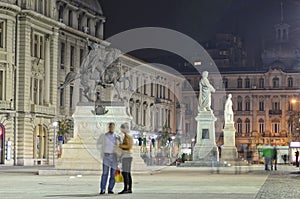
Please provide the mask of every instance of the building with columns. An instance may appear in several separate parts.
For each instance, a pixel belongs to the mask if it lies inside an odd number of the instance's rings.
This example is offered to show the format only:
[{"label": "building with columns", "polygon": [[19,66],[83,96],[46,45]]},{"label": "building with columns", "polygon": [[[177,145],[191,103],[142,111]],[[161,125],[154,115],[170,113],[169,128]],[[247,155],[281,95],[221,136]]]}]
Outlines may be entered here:
[{"label": "building with columns", "polygon": [[[217,118],[216,125],[216,137],[218,146],[222,146],[223,142],[224,110],[224,106],[227,94],[231,93],[233,103],[234,117],[236,132],[236,145],[240,158],[246,158],[247,151],[257,151],[257,147],[261,145],[267,145],[288,146],[291,141],[300,141],[299,127],[300,106],[299,102],[300,86],[299,76],[300,74],[299,49],[297,39],[290,36],[290,27],[281,16],[281,21],[274,26],[275,30],[274,38],[263,46],[261,57],[262,63],[254,67],[230,67],[226,68],[217,66],[219,67],[219,72],[209,74],[210,81],[217,91],[216,93],[212,94],[212,108]],[[186,105],[186,113],[185,124],[187,133],[192,139],[196,134],[196,124],[195,117],[197,113],[198,100],[193,96],[193,92],[199,93],[199,82],[202,76],[194,70],[194,66],[187,66],[180,69],[185,74],[186,80],[183,86],[183,100]],[[220,74],[222,77],[220,82],[219,79]],[[219,49],[220,53],[224,53]]]},{"label": "building with columns", "polygon": [[[0,0],[0,7],[0,148],[0,164],[15,165],[53,164],[56,153],[55,139],[53,122],[71,117],[77,103],[84,100],[81,94],[82,90],[78,81],[73,82],[63,89],[57,89],[63,83],[69,71],[78,71],[84,58],[88,54],[87,41],[99,43],[103,42],[103,25],[105,20],[100,3],[96,0],[88,0],[84,1],[74,0]],[[134,130],[141,132],[156,132],[167,126],[173,132],[181,132],[181,127],[178,123],[177,116],[183,108],[179,108],[181,101],[181,94],[183,78],[142,62],[124,54],[120,59],[124,73],[131,79],[132,86],[130,91],[126,90],[128,86],[124,83],[122,92],[126,98],[128,106],[133,117],[132,126]]]}]

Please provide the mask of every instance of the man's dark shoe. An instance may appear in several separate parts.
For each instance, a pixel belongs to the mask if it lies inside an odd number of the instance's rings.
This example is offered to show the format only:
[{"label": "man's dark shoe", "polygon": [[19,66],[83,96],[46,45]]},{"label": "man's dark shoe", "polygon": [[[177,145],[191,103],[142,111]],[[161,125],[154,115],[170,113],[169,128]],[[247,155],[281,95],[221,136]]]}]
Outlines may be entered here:
[{"label": "man's dark shoe", "polygon": [[133,192],[130,190],[123,190],[117,194],[128,194]]},{"label": "man's dark shoe", "polygon": [[98,194],[102,195],[105,194],[105,191],[102,191]]},{"label": "man's dark shoe", "polygon": [[114,192],[112,191],[108,191],[108,194],[114,194]]}]

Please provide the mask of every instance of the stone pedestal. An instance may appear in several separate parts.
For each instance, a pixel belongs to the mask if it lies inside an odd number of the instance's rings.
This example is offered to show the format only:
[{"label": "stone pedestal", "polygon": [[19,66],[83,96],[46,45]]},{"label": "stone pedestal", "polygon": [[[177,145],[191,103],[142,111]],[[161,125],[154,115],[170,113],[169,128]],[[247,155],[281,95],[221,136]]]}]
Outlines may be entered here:
[{"label": "stone pedestal", "polygon": [[[94,115],[94,105],[92,104],[78,105],[73,115],[74,121],[74,138],[69,141],[68,143],[63,145],[62,152],[62,157],[58,159],[56,163],[55,168],[60,169],[83,170],[102,170],[102,160],[100,157],[101,152],[97,147],[97,140],[102,133],[106,133],[108,130],[108,123],[113,122],[116,124],[115,131],[120,134],[120,125],[126,122],[130,124],[131,118],[127,112],[127,109],[124,105],[115,103],[108,103],[104,106],[108,112],[104,115]],[[144,161],[139,157],[139,156],[134,154],[132,169],[139,170],[145,170],[147,166],[140,163]]]},{"label": "stone pedestal", "polygon": [[200,111],[198,115],[195,119],[197,120],[197,138],[195,146],[193,152],[193,161],[188,161],[182,165],[180,166],[212,166],[216,165],[219,160],[218,149],[216,145],[215,138],[215,123],[216,119],[214,115],[211,111]]},{"label": "stone pedestal", "polygon": [[237,149],[235,145],[235,135],[236,129],[235,131],[234,123],[226,123],[224,128],[223,130],[224,140],[224,144],[222,150],[221,157],[222,161],[232,161],[236,160],[238,156],[237,153]]}]

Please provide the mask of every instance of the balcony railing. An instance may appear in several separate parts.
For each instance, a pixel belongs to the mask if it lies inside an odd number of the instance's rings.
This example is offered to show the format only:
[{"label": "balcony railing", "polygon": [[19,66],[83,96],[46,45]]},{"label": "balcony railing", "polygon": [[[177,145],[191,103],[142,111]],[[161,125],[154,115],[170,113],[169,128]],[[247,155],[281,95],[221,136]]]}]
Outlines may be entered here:
[{"label": "balcony railing", "polygon": [[31,105],[31,110],[32,112],[46,114],[55,115],[55,108],[53,107],[51,107],[39,105],[32,104],[34,105]]},{"label": "balcony railing", "polygon": [[269,110],[269,115],[281,115],[282,114],[282,110]]},{"label": "balcony railing", "polygon": [[11,109],[11,102],[9,101],[4,101],[0,100],[0,109],[2,110],[5,109],[3,110]]}]

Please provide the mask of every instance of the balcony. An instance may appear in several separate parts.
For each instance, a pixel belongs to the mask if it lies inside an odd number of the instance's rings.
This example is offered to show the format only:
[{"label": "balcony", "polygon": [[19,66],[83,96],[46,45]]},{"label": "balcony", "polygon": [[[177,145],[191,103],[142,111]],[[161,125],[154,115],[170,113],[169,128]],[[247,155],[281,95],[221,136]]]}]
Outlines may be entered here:
[{"label": "balcony", "polygon": [[32,104],[34,105],[31,105],[31,111],[37,113],[45,114],[50,115],[55,115],[55,108],[53,107],[51,107],[39,105]]},{"label": "balcony", "polygon": [[269,110],[269,115],[281,115],[282,114],[282,110]]},{"label": "balcony", "polygon": [[0,109],[3,110],[7,110],[11,109],[11,107],[12,103],[9,101],[4,101],[0,100]]}]

